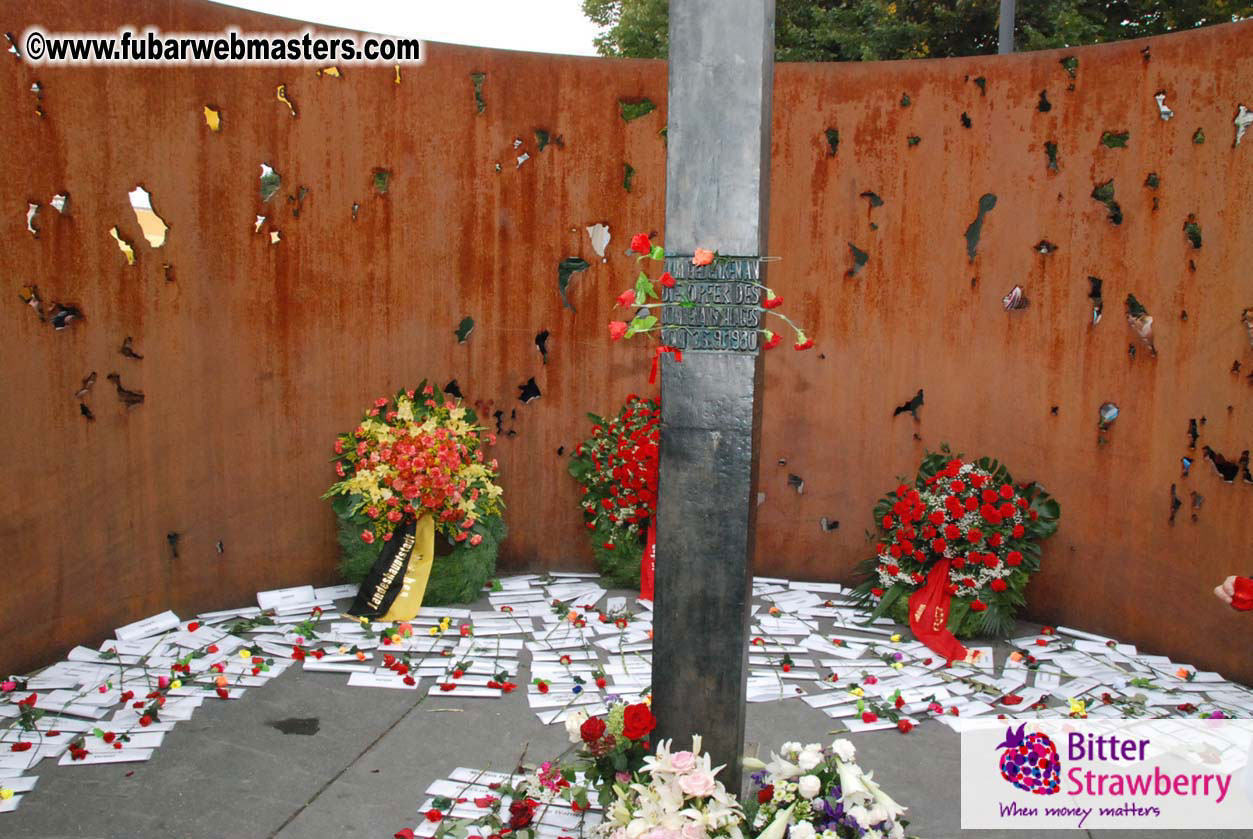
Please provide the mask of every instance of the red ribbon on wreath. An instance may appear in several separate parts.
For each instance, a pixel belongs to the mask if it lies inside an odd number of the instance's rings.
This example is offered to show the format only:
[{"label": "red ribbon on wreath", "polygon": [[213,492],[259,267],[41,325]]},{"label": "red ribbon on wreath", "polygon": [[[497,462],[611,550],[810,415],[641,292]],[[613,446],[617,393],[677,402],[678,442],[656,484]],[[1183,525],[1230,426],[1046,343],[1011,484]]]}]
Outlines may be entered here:
[{"label": "red ribbon on wreath", "polygon": [[647,533],[646,546],[641,558],[641,576],[640,599],[652,602],[654,595],[654,580],[656,549],[656,517],[655,512],[650,521]]},{"label": "red ribbon on wreath", "polygon": [[950,615],[951,595],[948,590],[950,567],[951,563],[948,558],[936,561],[927,576],[926,584],[912,594],[909,601],[909,623],[915,637],[931,650],[944,657],[947,661],[964,660],[968,657],[968,651],[946,627]]},{"label": "red ribbon on wreath", "polygon": [[649,384],[655,384],[657,379],[660,358],[663,354],[668,353],[673,354],[675,363],[682,363],[682,351],[676,347],[660,345],[656,348],[649,378]]}]

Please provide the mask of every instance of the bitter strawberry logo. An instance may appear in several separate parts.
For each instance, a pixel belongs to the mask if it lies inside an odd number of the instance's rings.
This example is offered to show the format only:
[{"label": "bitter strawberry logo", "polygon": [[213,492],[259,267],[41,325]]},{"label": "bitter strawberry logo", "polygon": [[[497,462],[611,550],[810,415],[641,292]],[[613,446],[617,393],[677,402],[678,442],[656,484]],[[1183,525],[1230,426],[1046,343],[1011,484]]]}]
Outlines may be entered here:
[{"label": "bitter strawberry logo", "polygon": [[1060,763],[1057,748],[1051,739],[1045,734],[1037,732],[1025,734],[1025,723],[1016,730],[1011,726],[1007,728],[1005,740],[995,748],[1002,749],[999,766],[1002,777],[1016,787],[1034,794],[1049,795],[1058,793],[1060,788]]}]

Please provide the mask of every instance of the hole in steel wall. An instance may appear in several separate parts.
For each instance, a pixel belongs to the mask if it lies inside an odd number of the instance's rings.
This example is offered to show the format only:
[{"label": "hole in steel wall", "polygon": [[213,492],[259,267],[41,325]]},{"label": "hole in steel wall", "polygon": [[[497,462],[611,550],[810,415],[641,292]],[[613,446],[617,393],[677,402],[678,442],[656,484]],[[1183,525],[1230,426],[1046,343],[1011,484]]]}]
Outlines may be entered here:
[{"label": "hole in steel wall", "polygon": [[138,223],[145,238],[152,248],[159,248],[164,245],[168,226],[160,216],[153,209],[150,193],[141,186],[137,186],[129,195],[130,202]]},{"label": "hole in steel wall", "polygon": [[1092,324],[1095,325],[1099,323],[1103,313],[1103,305],[1102,290],[1103,282],[1100,278],[1093,276],[1088,276],[1088,280],[1090,285],[1088,296],[1092,303]]},{"label": "hole in steel wall", "polygon": [[960,116],[960,121],[963,127],[968,128],[968,129],[972,127],[972,121],[968,113],[964,112]]},{"label": "hole in steel wall", "polygon": [[20,288],[18,294],[20,300],[26,305],[33,309],[41,322],[46,322],[47,319],[43,309],[42,302],[36,285],[29,285]]},{"label": "hole in steel wall", "polygon": [[1113,132],[1107,131],[1102,134],[1101,140],[1101,144],[1111,149],[1126,148],[1129,141],[1129,132]]},{"label": "hole in steel wall", "polygon": [[830,519],[824,516],[819,521],[820,527],[823,532],[832,532],[838,529],[840,525],[839,521],[834,519]]},{"label": "hole in steel wall", "polygon": [[1199,432],[1196,418],[1190,418],[1188,426],[1187,435],[1189,438],[1189,443],[1188,448],[1191,450],[1195,450],[1197,441],[1199,437]]},{"label": "hole in steel wall", "polygon": [[58,303],[54,301],[52,305],[52,310],[49,319],[55,330],[59,331],[84,318],[82,311],[74,305]]},{"label": "hole in steel wall", "polygon": [[458,339],[458,343],[464,343],[468,338],[474,329],[475,323],[472,317],[467,315],[460,322],[454,333]]},{"label": "hole in steel wall", "polygon": [[590,267],[589,263],[578,257],[567,257],[560,261],[557,268],[559,293],[564,307],[575,311],[575,307],[571,304],[568,294],[568,290],[573,274],[584,271]]},{"label": "hole in steel wall", "polygon": [[535,344],[542,357],[542,363],[546,365],[548,353],[547,343],[550,334],[548,330],[544,329],[535,335]]},{"label": "hole in steel wall", "polygon": [[458,399],[463,399],[463,395],[460,389],[457,379],[453,378],[443,387],[443,391],[446,395],[454,397]]},{"label": "hole in steel wall", "polygon": [[477,114],[484,113],[486,106],[483,89],[486,78],[486,74],[482,72],[472,72],[470,75],[473,89],[473,93]]},{"label": "hole in steel wall", "polygon": [[128,408],[142,403],[145,398],[143,392],[130,390],[123,386],[119,374],[115,372],[110,372],[106,378],[115,385],[116,390],[119,401],[123,402]]},{"label": "hole in steel wall", "polygon": [[857,276],[867,263],[869,257],[868,252],[862,250],[850,241],[848,244],[853,260],[853,264],[846,274],[846,278],[852,278]]},{"label": "hole in steel wall", "polygon": [[97,373],[93,370],[88,376],[84,377],[79,388],[74,395],[76,399],[82,399],[86,397],[94,385],[97,379]]},{"label": "hole in steel wall", "polygon": [[1240,464],[1227,459],[1220,453],[1209,446],[1204,446],[1203,451],[1205,459],[1210,462],[1221,479],[1227,483],[1233,483],[1235,479],[1240,473]]},{"label": "hole in steel wall", "polygon": [[804,480],[799,476],[790,472],[787,477],[787,485],[791,488],[796,490],[797,494],[803,494],[804,488]]},{"label": "hole in steel wall", "polygon": [[1123,220],[1123,214],[1120,206],[1114,199],[1115,194],[1114,181],[1111,179],[1103,183],[1096,185],[1091,193],[1091,197],[1106,206],[1108,213],[1109,222],[1119,226]]},{"label": "hole in steel wall", "polygon": [[1135,298],[1134,294],[1129,293],[1125,301],[1127,321],[1130,328],[1150,350],[1153,356],[1157,355],[1154,343],[1152,329],[1153,319],[1143,305]]},{"label": "hole in steel wall", "polygon": [[1058,147],[1056,143],[1052,141],[1045,141],[1044,146],[1046,156],[1047,166],[1047,170],[1051,172],[1059,172],[1058,153]]},{"label": "hole in steel wall", "polygon": [[1199,512],[1203,505],[1205,499],[1201,494],[1195,491],[1190,491],[1191,503],[1191,520],[1195,523],[1199,521]]},{"label": "hole in steel wall", "polygon": [[1187,478],[1191,467],[1194,461],[1190,458],[1186,456],[1182,456],[1180,459],[1181,469],[1181,478]]},{"label": "hole in steel wall", "polygon": [[828,149],[828,157],[835,157],[838,151],[839,139],[839,131],[834,128],[829,128],[824,131]]},{"label": "hole in steel wall", "polygon": [[525,404],[538,398],[542,395],[540,390],[533,377],[523,384],[518,386],[520,391],[519,400]]},{"label": "hole in steel wall", "polygon": [[620,116],[626,123],[643,117],[655,110],[657,106],[651,100],[646,97],[632,100],[626,99],[619,99],[618,103]]},{"label": "hole in steel wall", "polygon": [[1190,244],[1193,249],[1201,249],[1203,240],[1201,227],[1197,221],[1195,214],[1190,213],[1184,223],[1183,229]]},{"label": "hole in steel wall", "polygon": [[260,185],[260,197],[262,202],[269,202],[278,191],[281,185],[281,175],[267,163],[262,162],[261,166]]},{"label": "hole in steel wall", "polygon": [[123,356],[134,360],[142,360],[144,356],[136,352],[133,348],[133,340],[131,336],[126,336],[119,351]]},{"label": "hole in steel wall", "polygon": [[977,213],[975,218],[968,227],[965,234],[969,261],[973,262],[975,257],[986,215],[996,206],[997,198],[995,194],[987,193],[979,198]]},{"label": "hole in steel wall", "polygon": [[913,398],[896,407],[893,413],[893,418],[903,413],[910,413],[917,422],[919,420],[918,411],[920,407],[924,404],[924,391],[921,387]]},{"label": "hole in steel wall", "polygon": [[292,212],[293,218],[298,218],[303,207],[303,202],[309,191],[307,187],[300,185],[295,195],[289,195],[287,198],[288,203],[292,205]]},{"label": "hole in steel wall", "polygon": [[175,531],[171,531],[166,534],[166,539],[171,551],[171,559],[175,560],[179,559],[179,545],[181,538],[181,534]]},{"label": "hole in steel wall", "polygon": [[1020,285],[1015,285],[1008,294],[1002,298],[1003,307],[1008,311],[1023,309],[1029,307],[1029,301]]},{"label": "hole in steel wall", "polygon": [[1176,484],[1171,484],[1170,491],[1170,513],[1168,521],[1169,525],[1174,525],[1178,511],[1182,505],[1182,501],[1178,498]]},{"label": "hole in steel wall", "polygon": [[287,106],[292,117],[296,118],[298,115],[294,102],[288,97],[285,84],[278,84],[276,90],[276,99]]},{"label": "hole in steel wall", "polygon": [[1156,92],[1154,98],[1159,110],[1159,116],[1164,121],[1168,121],[1174,116],[1174,112],[1165,103],[1167,96],[1167,92],[1163,90]]}]

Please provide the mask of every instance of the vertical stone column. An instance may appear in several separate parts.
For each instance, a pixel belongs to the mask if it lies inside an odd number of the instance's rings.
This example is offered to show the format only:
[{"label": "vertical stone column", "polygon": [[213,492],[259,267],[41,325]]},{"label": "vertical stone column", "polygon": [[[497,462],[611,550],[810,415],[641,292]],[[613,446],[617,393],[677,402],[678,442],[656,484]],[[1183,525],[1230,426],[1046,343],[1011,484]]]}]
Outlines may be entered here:
[{"label": "vertical stone column", "polygon": [[[670,0],[667,190],[664,240],[668,268],[678,280],[666,302],[690,301],[663,309],[663,342],[683,349],[682,362],[663,355],[661,450],[657,545],[653,686],[659,737],[674,737],[676,748],[687,748],[691,735],[700,733],[716,764],[726,763],[723,778],[729,789],[739,793],[745,717],[745,690],[756,498],[762,364],[759,351],[760,293],[754,282],[765,282],[759,256],[766,252],[774,40],[774,0]],[[715,250],[724,258],[702,269],[689,261],[696,248]]]}]

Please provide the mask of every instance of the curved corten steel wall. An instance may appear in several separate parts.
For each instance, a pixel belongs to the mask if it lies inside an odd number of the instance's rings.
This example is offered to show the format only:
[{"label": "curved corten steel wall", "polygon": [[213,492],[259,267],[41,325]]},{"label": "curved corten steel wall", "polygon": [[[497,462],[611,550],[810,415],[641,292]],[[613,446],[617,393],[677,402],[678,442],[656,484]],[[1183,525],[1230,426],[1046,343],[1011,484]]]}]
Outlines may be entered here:
[{"label": "curved corten steel wall", "polygon": [[[0,534],[8,578],[0,599],[0,672],[28,668],[125,622],[167,607],[190,612],[244,603],[256,589],[335,578],[332,516],[318,497],[330,480],[329,442],[375,396],[422,379],[457,380],[469,401],[501,415],[500,457],[511,531],[502,564],[511,569],[588,565],[575,490],[561,455],[587,432],[584,411],[611,412],[628,392],[648,390],[649,345],[610,345],[603,327],[635,264],[623,253],[630,233],[663,227],[666,65],[660,62],[613,62],[433,45],[423,68],[345,67],[342,79],[316,75],[313,68],[35,69],[2,55],[0,186],[6,304],[0,307],[0,429],[9,445]],[[1253,139],[1234,147],[1236,105],[1253,103],[1253,26],[1239,25],[1123,45],[999,58],[855,65],[782,65],[777,69],[771,230],[772,282],[819,339],[818,352],[774,351],[767,361],[758,568],[765,573],[845,581],[865,552],[873,500],[940,443],[1005,460],[1019,479],[1041,479],[1063,504],[1063,523],[1030,594],[1035,618],[1084,626],[1253,681],[1251,620],[1221,608],[1208,592],[1226,573],[1248,571],[1253,486],[1223,483],[1201,456],[1206,444],[1232,461],[1253,444],[1253,357],[1240,312],[1251,305]],[[37,13],[11,9],[3,30],[106,31],[127,23],[173,31],[288,30],[296,24],[205,4],[50,2]],[[141,184],[170,228],[164,248],[148,247],[126,197]],[[58,332],[16,298],[25,284],[36,284],[45,307],[77,305],[86,317]],[[1126,326],[1123,299],[1132,292],[1154,317],[1155,359]],[[571,282],[567,309],[557,291],[557,263],[569,256],[592,263]],[[965,236],[983,194],[996,194],[971,261]],[[1091,192],[1112,177],[1124,220],[1115,226]],[[618,116],[618,100],[647,97],[658,111],[628,123]],[[584,228],[605,221],[615,237],[601,262]],[[257,179],[265,162],[283,177],[278,194],[263,204]],[[1092,326],[1089,275],[1103,279],[1104,318]],[[1111,400],[1122,414],[1098,445],[1097,410]],[[85,419],[74,394],[93,370],[99,378],[84,400],[96,418]],[[1000,299],[1021,284],[1031,305],[1006,313]],[[923,388],[919,420],[892,411]],[[23,227],[27,202],[40,202],[37,239]],[[146,398],[128,409],[107,373]],[[130,266],[108,232],[113,226],[136,250]],[[1192,213],[1204,239],[1196,251],[1183,227]],[[533,377],[543,395],[524,404],[518,387]],[[1130,133],[1125,149],[1102,146],[1103,133]],[[482,73],[485,110],[476,109],[471,73]],[[464,344],[453,333],[467,314],[477,325]],[[392,173],[385,196],[371,186],[377,168]],[[206,128],[204,106],[221,111],[221,132]],[[1161,90],[1175,117],[1163,122],[1153,95]],[[48,205],[53,194],[69,193],[66,215]],[[1184,505],[1169,525],[1171,484]],[[1045,143],[1056,143],[1058,171],[1049,171]],[[535,131],[563,139],[540,152]],[[635,169],[631,192],[623,190],[623,164]],[[275,98],[281,82],[299,117]],[[868,256],[856,275],[850,243]],[[127,335],[142,361],[118,352]],[[534,339],[547,329],[546,360]],[[1072,79],[1061,58],[1079,58]],[[1189,450],[1190,418],[1201,436]],[[825,131],[840,132],[834,156]],[[1181,478],[1182,455],[1197,461]]]}]

